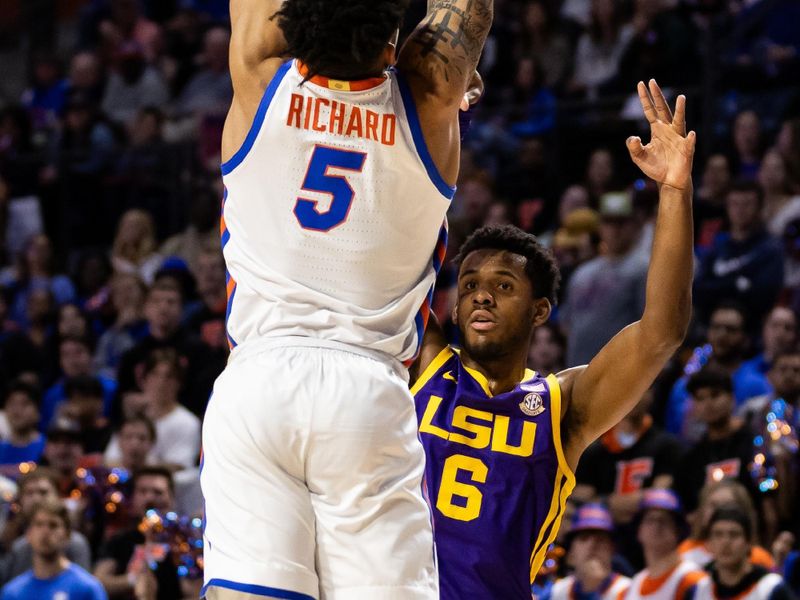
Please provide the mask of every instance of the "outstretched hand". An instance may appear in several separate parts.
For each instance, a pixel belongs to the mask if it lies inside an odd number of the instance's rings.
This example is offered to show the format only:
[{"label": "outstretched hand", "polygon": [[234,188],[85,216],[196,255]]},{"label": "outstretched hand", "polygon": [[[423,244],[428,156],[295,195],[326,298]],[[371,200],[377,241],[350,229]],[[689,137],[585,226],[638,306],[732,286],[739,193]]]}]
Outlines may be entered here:
[{"label": "outstretched hand", "polygon": [[651,132],[650,142],[644,145],[639,137],[629,137],[626,143],[632,159],[645,175],[662,185],[666,185],[681,190],[687,189],[691,184],[691,173],[696,140],[696,135],[694,131],[686,133],[685,112],[686,97],[682,95],[677,98],[674,116],[657,82],[651,79],[648,87],[641,81],[638,85],[638,92],[645,116],[650,124]]}]

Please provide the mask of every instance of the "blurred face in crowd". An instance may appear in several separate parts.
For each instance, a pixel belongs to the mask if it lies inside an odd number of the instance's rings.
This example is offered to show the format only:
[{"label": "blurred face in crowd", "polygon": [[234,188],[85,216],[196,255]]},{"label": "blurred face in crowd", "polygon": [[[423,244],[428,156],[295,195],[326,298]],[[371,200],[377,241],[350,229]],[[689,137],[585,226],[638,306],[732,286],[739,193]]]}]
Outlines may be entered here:
[{"label": "blurred face in crowd", "polygon": [[37,288],[30,291],[28,298],[26,308],[29,321],[35,324],[40,324],[48,320],[52,313],[53,305],[53,301],[51,293],[47,289],[41,288]]},{"label": "blurred face in crowd", "polygon": [[729,360],[740,356],[744,350],[747,340],[744,328],[744,319],[738,310],[725,308],[714,310],[711,316],[708,332],[708,339],[715,357],[721,360]]},{"label": "blurred face in crowd", "polygon": [[746,532],[740,523],[734,521],[718,520],[710,528],[707,544],[717,567],[730,570],[739,570],[748,561],[750,553],[750,544],[746,536]]},{"label": "blurred face in crowd", "polygon": [[228,68],[228,51],[230,43],[230,35],[226,29],[217,27],[209,30],[206,34],[204,40],[204,57],[207,67],[213,71],[219,72],[224,71]]},{"label": "blurred face in crowd", "polygon": [[460,200],[463,204],[465,217],[470,221],[474,223],[483,223],[493,199],[491,191],[486,184],[474,178],[463,183],[459,190],[459,196]]},{"label": "blurred face in crowd", "polygon": [[[595,151],[591,154],[587,168],[587,180],[593,188],[605,189],[610,182],[613,176],[613,160],[611,154],[606,150],[600,149]],[[610,4],[610,0],[598,0],[602,4]]]},{"label": "blurred face in crowd", "polygon": [[771,150],[764,155],[758,174],[758,182],[767,194],[783,194],[787,192],[788,185],[786,167],[782,155],[776,150]]},{"label": "blurred face in crowd", "polygon": [[140,111],[130,128],[130,133],[131,141],[134,146],[140,146],[154,142],[160,139],[162,134],[161,122],[157,116],[151,112],[147,111]]},{"label": "blurred face in crowd", "polygon": [[724,155],[716,154],[709,157],[706,163],[703,174],[702,183],[703,187],[707,190],[710,197],[715,198],[721,197],[730,183],[730,169],[728,160]]},{"label": "blurred face in crowd", "polygon": [[512,222],[510,214],[511,210],[506,202],[501,202],[493,202],[489,208],[484,224],[489,225],[501,226],[504,225],[511,224]]},{"label": "blurred face in crowd", "polygon": [[66,340],[61,343],[59,352],[60,354],[60,365],[63,372],[66,377],[76,377],[80,375],[88,375],[91,371],[91,364],[92,358],[89,349],[82,343],[72,340]]},{"label": "blurred face in crowd", "polygon": [[100,81],[100,68],[98,59],[92,52],[80,52],[74,56],[71,62],[69,74],[70,82],[75,88],[84,89],[89,89],[98,85]]},{"label": "blurred face in crowd", "polygon": [[786,351],[795,345],[797,338],[797,319],[793,311],[786,307],[776,307],[769,314],[763,326],[762,335],[765,350],[771,357]]},{"label": "blurred face in crowd", "polygon": [[217,251],[212,252],[203,252],[198,256],[195,270],[195,274],[197,285],[197,289],[201,296],[218,294],[224,294],[226,287],[226,273],[223,255]]},{"label": "blurred face in crowd", "polygon": [[168,511],[172,509],[173,505],[173,499],[168,480],[164,477],[159,475],[144,475],[137,478],[136,481],[132,501],[134,509],[136,513],[142,515],[148,510]]},{"label": "blurred face in crowd", "polygon": [[730,505],[738,505],[737,498],[731,486],[724,485],[717,488],[707,496],[699,508],[699,516],[705,529],[708,525],[714,512],[719,508]]},{"label": "blurred face in crowd", "polygon": [[782,397],[790,403],[794,403],[800,395],[800,353],[794,352],[781,355],[776,359],[768,375],[769,379],[773,386],[776,396]]},{"label": "blurred face in crowd", "polygon": [[146,212],[139,210],[129,210],[122,217],[119,224],[117,234],[117,241],[122,244],[133,245],[135,246],[139,244],[146,238],[152,235],[152,222],[149,216]]},{"label": "blurred face in crowd", "polygon": [[84,131],[90,125],[91,119],[91,113],[88,107],[84,105],[75,105],[68,108],[65,113],[64,120],[66,129],[73,131]]},{"label": "blurred face in crowd", "polygon": [[758,196],[755,191],[733,190],[728,193],[726,200],[726,210],[731,229],[733,231],[747,231],[752,230],[758,226],[760,222],[760,204]]},{"label": "blurred face in crowd", "polygon": [[524,24],[526,29],[530,32],[535,32],[543,30],[547,23],[547,15],[542,2],[538,1],[528,2],[525,8],[524,17]]},{"label": "blurred face in crowd", "polygon": [[734,139],[734,143],[738,152],[742,155],[751,155],[757,153],[760,142],[760,121],[758,115],[752,111],[744,111],[737,116],[734,123],[734,129],[733,133]]},{"label": "blurred face in crowd", "polygon": [[88,332],[86,319],[77,306],[73,304],[66,304],[59,309],[58,328],[59,335],[63,337],[72,336],[85,336]]},{"label": "blurred face in crowd", "polygon": [[605,568],[610,569],[613,555],[613,544],[610,536],[607,532],[601,531],[581,531],[576,534],[571,542],[569,550],[569,564],[573,566],[583,564],[591,560],[599,561]]},{"label": "blurred face in crowd", "polygon": [[564,353],[564,348],[561,344],[552,330],[548,327],[539,327],[534,330],[532,342],[529,352],[529,362],[532,368],[544,375],[551,373],[563,363]]},{"label": "blurred face in crowd", "polygon": [[49,269],[49,265],[52,257],[52,248],[49,239],[44,234],[33,236],[27,245],[25,253],[25,259],[29,268],[33,271],[41,270],[45,271]]},{"label": "blurred face in crowd", "polygon": [[585,208],[589,207],[589,194],[585,187],[578,185],[572,185],[567,188],[562,195],[559,204],[559,217],[560,223],[564,223],[568,215],[579,208]]},{"label": "blurred face in crowd", "polygon": [[142,466],[147,462],[147,458],[154,444],[149,428],[144,423],[136,421],[124,424],[119,433],[119,444],[122,456],[122,461],[126,468],[130,468],[134,469]]},{"label": "blurred face in crowd", "polygon": [[603,217],[600,223],[599,234],[607,255],[614,257],[624,256],[630,251],[638,239],[641,231],[639,223],[632,217]]},{"label": "blurred face in crowd", "polygon": [[44,510],[37,510],[33,516],[26,535],[33,551],[36,556],[49,560],[53,560],[64,551],[69,540],[70,533],[67,524],[62,518]]},{"label": "blurred face in crowd", "polygon": [[647,554],[663,557],[674,551],[678,545],[678,530],[672,514],[665,510],[657,509],[650,509],[645,512],[639,525],[637,538]]},{"label": "blurred face in crowd", "polygon": [[153,406],[168,406],[177,401],[178,394],[180,390],[180,382],[173,369],[172,364],[165,362],[158,364],[148,373],[143,378],[142,390],[148,401]]},{"label": "blurred face in crowd", "polygon": [[49,465],[63,475],[74,473],[83,454],[82,444],[78,440],[68,436],[62,435],[55,435],[47,439],[44,450],[44,455],[47,460]]},{"label": "blurred face in crowd", "polygon": [[68,418],[77,422],[84,428],[93,427],[102,416],[104,402],[103,397],[80,393],[74,393],[68,399],[63,408],[63,415]]},{"label": "blurred face in crowd", "polygon": [[37,404],[26,393],[19,391],[14,391],[6,397],[5,408],[5,412],[10,428],[15,432],[24,433],[36,427],[40,418],[39,410]]},{"label": "blurred face in crowd", "polygon": [[519,60],[517,67],[516,80],[516,88],[523,90],[530,90],[536,86],[540,82],[536,81],[536,70],[534,60],[530,58],[523,58]]},{"label": "blurred face in crowd", "polygon": [[35,505],[47,501],[58,501],[59,497],[58,491],[51,481],[46,478],[35,478],[28,481],[20,491],[19,496],[19,501],[23,514],[29,514]]},{"label": "blurred face in crowd", "polygon": [[151,326],[151,328],[168,334],[176,330],[180,323],[182,308],[182,302],[180,293],[176,290],[160,289],[152,289],[148,296],[145,309],[145,315]]},{"label": "blurred face in crowd", "polygon": [[119,274],[114,277],[111,284],[111,296],[112,302],[116,311],[120,312],[130,308],[135,308],[137,313],[140,310],[145,298],[145,291],[143,285],[135,275]]},{"label": "blurred face in crowd", "polygon": [[711,387],[702,387],[695,391],[692,398],[694,405],[694,415],[703,423],[710,427],[720,427],[726,425],[731,419],[734,402],[733,396],[729,391]]}]

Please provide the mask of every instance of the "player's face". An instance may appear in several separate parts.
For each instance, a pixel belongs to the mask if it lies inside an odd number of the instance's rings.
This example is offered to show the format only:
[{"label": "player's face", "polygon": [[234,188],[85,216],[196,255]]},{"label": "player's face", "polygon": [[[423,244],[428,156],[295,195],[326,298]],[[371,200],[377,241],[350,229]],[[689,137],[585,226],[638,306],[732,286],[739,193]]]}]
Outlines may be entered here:
[{"label": "player's face", "polygon": [[528,344],[533,327],[546,321],[550,311],[549,300],[534,298],[532,285],[525,271],[527,258],[507,251],[485,249],[472,252],[463,260],[458,279],[458,299],[453,311],[453,318],[459,329],[463,345],[469,354],[477,359],[494,359],[520,351],[526,356]]},{"label": "player's face", "polygon": [[744,530],[739,523],[731,521],[717,521],[711,526],[709,534],[708,545],[716,563],[723,568],[737,568],[749,559],[750,547]]}]

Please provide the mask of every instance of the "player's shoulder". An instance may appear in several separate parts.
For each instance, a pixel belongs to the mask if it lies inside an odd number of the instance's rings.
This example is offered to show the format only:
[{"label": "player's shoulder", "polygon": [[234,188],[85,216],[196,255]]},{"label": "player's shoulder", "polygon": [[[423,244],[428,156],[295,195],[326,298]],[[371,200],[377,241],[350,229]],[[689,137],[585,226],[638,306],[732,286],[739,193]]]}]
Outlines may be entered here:
[{"label": "player's shoulder", "polygon": [[427,366],[419,375],[411,388],[412,395],[416,394],[420,390],[430,383],[446,375],[448,369],[457,368],[460,363],[460,358],[457,349],[449,345],[445,345]]}]

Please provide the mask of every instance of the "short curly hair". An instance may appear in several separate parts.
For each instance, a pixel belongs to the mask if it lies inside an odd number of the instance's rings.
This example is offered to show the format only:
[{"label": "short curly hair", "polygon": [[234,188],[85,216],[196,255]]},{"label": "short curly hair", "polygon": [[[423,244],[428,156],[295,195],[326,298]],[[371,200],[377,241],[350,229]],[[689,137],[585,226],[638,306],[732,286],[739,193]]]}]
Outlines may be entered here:
[{"label": "short curly hair", "polygon": [[557,295],[561,278],[560,272],[552,252],[541,244],[534,235],[528,233],[512,225],[485,226],[472,233],[461,246],[456,260],[459,264],[472,252],[484,249],[492,249],[511,252],[523,256],[527,259],[525,271],[531,283],[533,291],[535,297],[548,299],[554,306],[557,302]]},{"label": "short curly hair", "polygon": [[288,45],[288,54],[301,60],[308,69],[307,78],[320,74],[330,77],[350,79],[362,76],[368,73],[394,33],[399,28],[410,0],[348,0],[344,2],[329,0],[286,0],[275,16]]}]

